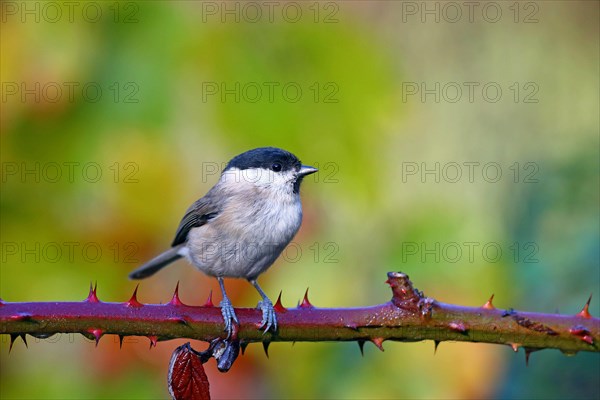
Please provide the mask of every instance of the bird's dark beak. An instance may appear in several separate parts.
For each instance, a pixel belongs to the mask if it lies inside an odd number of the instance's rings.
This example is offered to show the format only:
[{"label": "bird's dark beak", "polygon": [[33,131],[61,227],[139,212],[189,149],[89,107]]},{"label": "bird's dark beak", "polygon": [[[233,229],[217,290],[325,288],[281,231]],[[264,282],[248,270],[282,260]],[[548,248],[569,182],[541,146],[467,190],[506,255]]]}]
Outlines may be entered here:
[{"label": "bird's dark beak", "polygon": [[318,169],[311,166],[304,165],[303,164],[298,172],[298,176],[301,177],[303,177],[314,173],[318,171]]}]

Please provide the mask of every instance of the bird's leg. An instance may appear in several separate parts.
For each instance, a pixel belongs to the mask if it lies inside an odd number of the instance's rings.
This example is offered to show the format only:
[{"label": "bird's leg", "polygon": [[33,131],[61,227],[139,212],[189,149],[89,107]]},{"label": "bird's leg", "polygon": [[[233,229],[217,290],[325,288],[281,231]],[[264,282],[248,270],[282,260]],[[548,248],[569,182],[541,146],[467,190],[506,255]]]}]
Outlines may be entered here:
[{"label": "bird's leg", "polygon": [[227,333],[227,338],[231,338],[234,328],[233,323],[240,325],[231,302],[227,296],[224,285],[223,278],[217,277],[221,290],[223,299],[220,303],[221,310],[225,325],[225,329],[224,329]]},{"label": "bird's leg", "polygon": [[277,331],[277,319],[274,307],[270,300],[260,287],[256,280],[248,280],[254,286],[261,296],[263,300],[258,303],[258,307],[262,310],[262,320],[261,325],[259,329],[265,328],[264,333],[265,333],[271,329],[273,333]]}]

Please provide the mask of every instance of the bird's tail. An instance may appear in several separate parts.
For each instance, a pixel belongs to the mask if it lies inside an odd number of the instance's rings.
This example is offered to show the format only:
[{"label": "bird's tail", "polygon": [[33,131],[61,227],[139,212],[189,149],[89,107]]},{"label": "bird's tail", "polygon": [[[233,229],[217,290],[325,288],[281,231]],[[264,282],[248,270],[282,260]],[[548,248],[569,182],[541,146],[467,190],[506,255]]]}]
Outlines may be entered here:
[{"label": "bird's tail", "polygon": [[129,274],[129,279],[143,279],[148,277],[152,275],[164,267],[182,257],[182,256],[179,252],[182,246],[181,245],[172,248],[164,252],[146,263],[135,270]]}]

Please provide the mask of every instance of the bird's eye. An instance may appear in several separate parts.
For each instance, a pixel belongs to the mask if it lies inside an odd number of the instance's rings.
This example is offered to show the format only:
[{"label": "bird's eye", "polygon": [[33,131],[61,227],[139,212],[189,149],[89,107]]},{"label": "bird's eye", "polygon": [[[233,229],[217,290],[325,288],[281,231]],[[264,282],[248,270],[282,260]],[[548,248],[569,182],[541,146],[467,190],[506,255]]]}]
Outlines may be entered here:
[{"label": "bird's eye", "polygon": [[282,169],[282,165],[279,163],[274,163],[273,165],[272,163],[271,169],[275,172],[280,172]]}]

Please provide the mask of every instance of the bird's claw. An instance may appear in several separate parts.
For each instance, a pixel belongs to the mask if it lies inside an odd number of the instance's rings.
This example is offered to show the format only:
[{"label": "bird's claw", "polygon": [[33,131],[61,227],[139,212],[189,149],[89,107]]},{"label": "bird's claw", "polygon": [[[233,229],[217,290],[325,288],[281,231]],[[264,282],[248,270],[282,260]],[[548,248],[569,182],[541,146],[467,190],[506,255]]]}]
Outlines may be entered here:
[{"label": "bird's claw", "polygon": [[239,325],[239,322],[232,305],[229,299],[224,299],[220,302],[221,312],[224,320],[225,326],[224,331],[228,332],[227,333],[227,338],[231,337],[234,331],[234,324]]},{"label": "bird's claw", "polygon": [[262,310],[262,320],[259,329],[265,328],[263,334],[271,330],[274,334],[277,330],[277,319],[276,315],[275,310],[271,301],[266,298],[258,303],[258,307]]}]

